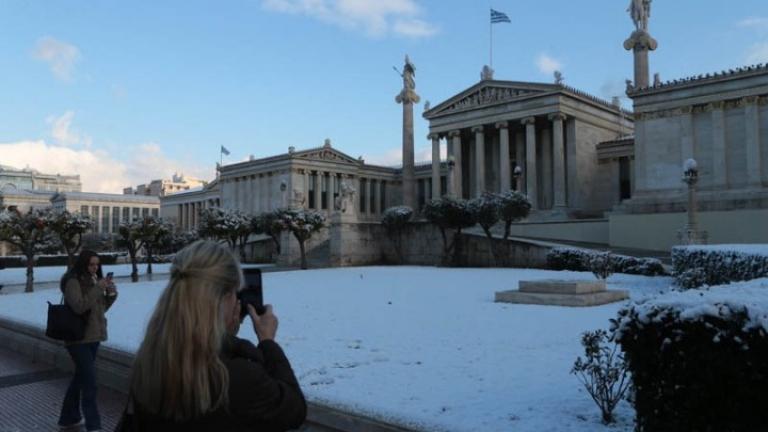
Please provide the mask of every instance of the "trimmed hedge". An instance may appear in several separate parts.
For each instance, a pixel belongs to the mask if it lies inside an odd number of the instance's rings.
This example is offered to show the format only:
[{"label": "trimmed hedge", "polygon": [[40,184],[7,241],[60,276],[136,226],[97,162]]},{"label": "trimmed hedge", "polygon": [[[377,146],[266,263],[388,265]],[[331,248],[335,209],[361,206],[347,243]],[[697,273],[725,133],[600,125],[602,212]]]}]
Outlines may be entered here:
[{"label": "trimmed hedge", "polygon": [[705,247],[683,247],[673,247],[672,254],[673,267],[677,286],[686,289],[698,288],[707,285],[721,285],[733,282],[750,280],[764,277],[768,277],[768,254],[761,254],[757,252],[741,251],[735,248],[731,250],[725,249],[709,249]]},{"label": "trimmed hedge", "polygon": [[[766,297],[750,293],[741,304],[724,301],[694,301],[701,296],[706,299],[706,291],[671,292],[672,300],[664,304],[649,305],[645,304],[634,305],[620,311],[618,320],[614,321],[615,335],[625,354],[625,359],[631,372],[635,391],[633,401],[636,412],[636,432],[677,431],[710,431],[749,432],[765,430],[768,425],[768,356],[768,337],[766,333]],[[687,303],[679,298],[686,295],[695,300]]]},{"label": "trimmed hedge", "polygon": [[[597,256],[604,253],[572,248],[554,248],[547,253],[547,268],[554,270],[591,271],[590,262]],[[650,276],[667,275],[667,273],[658,259],[650,258],[638,258],[621,255],[611,254],[610,259],[614,272]]]}]

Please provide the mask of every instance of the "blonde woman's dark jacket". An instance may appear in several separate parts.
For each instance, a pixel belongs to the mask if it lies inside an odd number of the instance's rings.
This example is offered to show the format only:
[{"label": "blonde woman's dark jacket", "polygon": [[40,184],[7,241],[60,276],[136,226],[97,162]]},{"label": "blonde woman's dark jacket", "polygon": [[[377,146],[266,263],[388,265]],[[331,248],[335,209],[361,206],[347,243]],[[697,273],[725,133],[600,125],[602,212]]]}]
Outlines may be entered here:
[{"label": "blonde woman's dark jacket", "polygon": [[77,314],[83,314],[89,312],[84,338],[78,341],[66,341],[67,344],[83,343],[102,342],[107,340],[107,320],[105,316],[106,312],[116,300],[117,296],[107,296],[104,291],[96,284],[92,278],[88,276],[79,278],[73,277],[67,280],[64,290],[64,296],[66,304]]},{"label": "blonde woman's dark jacket", "polygon": [[135,406],[134,423],[134,430],[144,432],[201,432],[205,431],[228,432],[280,432],[299,428],[306,418],[307,406],[304,396],[288,360],[279,345],[272,340],[262,341],[257,347],[247,340],[231,337],[225,345],[221,358],[229,373],[229,407],[222,408],[189,422],[174,422],[148,413],[138,405]]}]

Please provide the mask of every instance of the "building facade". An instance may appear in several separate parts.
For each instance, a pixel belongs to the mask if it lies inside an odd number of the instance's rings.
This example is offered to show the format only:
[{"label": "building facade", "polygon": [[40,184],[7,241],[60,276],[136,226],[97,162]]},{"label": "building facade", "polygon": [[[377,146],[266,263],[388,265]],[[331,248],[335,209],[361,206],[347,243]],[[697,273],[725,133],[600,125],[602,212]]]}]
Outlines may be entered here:
[{"label": "building facade", "polygon": [[8,191],[17,190],[29,190],[55,192],[77,192],[81,191],[82,186],[79,175],[45,174],[31,168],[19,169],[4,165],[0,165],[0,190]]},{"label": "building facade", "polygon": [[174,224],[178,231],[190,231],[199,228],[199,215],[202,210],[214,207],[221,207],[221,199],[218,178],[202,187],[193,188],[189,190],[160,197],[160,216],[166,221]]},{"label": "building facade", "polygon": [[[351,191],[354,204],[355,219],[360,222],[379,221],[382,213],[387,207],[402,204],[401,187],[401,169],[367,164],[361,159],[355,159],[332,147],[330,140],[326,140],[323,146],[300,151],[296,151],[292,146],[286,154],[222,166],[219,181],[222,208],[237,209],[253,215],[285,207],[312,209],[330,216],[338,207],[342,193]],[[432,165],[422,165],[415,168],[419,208],[432,197]],[[442,163],[439,167],[438,181],[444,192],[447,186],[447,165]]]},{"label": "building facade", "polygon": [[159,197],[113,194],[74,192],[62,192],[54,195],[50,201],[54,211],[61,211],[78,212],[82,214],[91,216],[95,224],[93,232],[107,234],[115,234],[121,223],[134,221],[147,216],[159,217],[160,203]]},{"label": "building facade", "polygon": [[163,179],[154,180],[147,184],[138,185],[136,188],[130,187],[124,189],[123,193],[127,195],[164,196],[189,190],[204,187],[207,182],[191,177],[182,175],[174,174],[171,180]]},{"label": "building facade", "polygon": [[[429,121],[430,137],[433,143],[433,164],[440,167],[439,150],[440,140],[446,140],[452,173],[449,193],[462,198],[475,198],[485,191],[500,192],[519,188],[527,194],[539,216],[551,215],[576,217],[599,214],[611,208],[615,200],[603,179],[611,175],[610,168],[598,164],[597,147],[602,142],[616,139],[633,131],[632,114],[615,105],[564,85],[494,80],[487,75],[480,82],[426,111],[423,115]],[[516,167],[520,177],[515,179]]]}]

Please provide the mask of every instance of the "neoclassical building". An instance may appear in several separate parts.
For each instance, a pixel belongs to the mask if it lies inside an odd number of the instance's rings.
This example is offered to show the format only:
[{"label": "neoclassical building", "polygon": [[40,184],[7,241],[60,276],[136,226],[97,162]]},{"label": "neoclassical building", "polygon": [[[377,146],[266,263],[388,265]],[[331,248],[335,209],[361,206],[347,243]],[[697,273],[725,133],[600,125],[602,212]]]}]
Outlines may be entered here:
[{"label": "neoclassical building", "polygon": [[79,175],[46,174],[30,168],[20,169],[4,165],[0,165],[0,190],[10,191],[17,190],[29,190],[55,192],[63,192],[68,191],[77,192],[81,191],[82,186]]},{"label": "neoclassical building", "polygon": [[208,208],[221,206],[221,198],[218,178],[213,181],[205,184],[205,185],[192,188],[184,191],[166,195],[160,196],[160,214],[163,219],[174,224],[179,231],[189,231],[199,228],[199,213],[203,210]]},{"label": "neoclassical building", "polygon": [[116,234],[120,223],[134,221],[147,216],[159,216],[159,197],[148,196],[79,192],[62,192],[55,195],[49,200],[54,211],[68,211],[72,213],[76,212],[90,216],[94,222],[93,232],[108,234]]},{"label": "neoclassical building", "polygon": [[[329,216],[336,210],[343,186],[353,188],[354,212],[358,221],[378,221],[386,208],[401,203],[401,169],[368,164],[361,158],[356,159],[332,147],[330,140],[326,139],[323,146],[297,151],[292,147],[284,154],[227,165],[220,167],[219,185],[222,208],[233,208],[253,214],[290,206],[317,210]],[[415,178],[417,203],[420,207],[433,196],[433,183],[432,166],[427,163],[415,167]],[[443,193],[447,192],[448,169],[446,164],[441,164],[436,183]]]},{"label": "neoclassical building", "polygon": [[[559,83],[552,84],[494,80],[486,71],[481,81],[425,112],[434,149],[438,148],[442,139],[447,143],[449,164],[452,168],[449,193],[464,198],[478,197],[483,191],[500,192],[520,187],[528,196],[539,216],[573,216],[598,215],[607,210],[620,198],[620,191],[607,181],[614,173],[609,164],[600,164],[598,160],[598,145],[632,133],[634,128],[632,114],[613,104]],[[439,154],[433,150],[433,165],[440,166]],[[629,170],[633,159],[628,155],[625,160]],[[515,178],[516,167],[520,178]]]}]

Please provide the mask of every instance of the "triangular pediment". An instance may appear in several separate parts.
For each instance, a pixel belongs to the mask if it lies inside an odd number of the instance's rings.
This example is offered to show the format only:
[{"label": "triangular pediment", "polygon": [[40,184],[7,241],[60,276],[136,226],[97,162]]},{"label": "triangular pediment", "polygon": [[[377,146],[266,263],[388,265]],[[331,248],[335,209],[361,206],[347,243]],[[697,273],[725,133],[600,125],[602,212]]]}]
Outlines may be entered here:
[{"label": "triangular pediment", "polygon": [[346,154],[331,147],[325,147],[315,148],[297,152],[291,155],[293,158],[318,161],[322,161],[338,163],[359,164],[359,161]]},{"label": "triangular pediment", "polygon": [[485,80],[469,88],[428,110],[424,112],[424,117],[428,119],[449,113],[474,109],[480,107],[522,99],[558,90],[559,86],[551,84],[505,81]]}]

